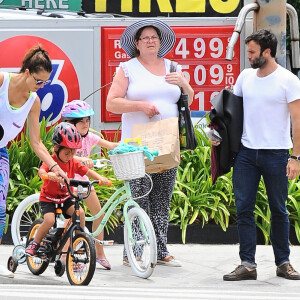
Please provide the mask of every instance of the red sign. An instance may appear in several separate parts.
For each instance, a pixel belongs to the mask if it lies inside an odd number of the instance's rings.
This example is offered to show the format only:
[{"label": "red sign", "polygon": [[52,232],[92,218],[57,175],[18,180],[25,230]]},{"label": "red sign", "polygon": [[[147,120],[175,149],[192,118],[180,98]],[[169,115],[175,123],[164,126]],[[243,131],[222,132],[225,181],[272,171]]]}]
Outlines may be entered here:
[{"label": "red sign", "polygon": [[64,104],[70,100],[79,99],[79,84],[76,72],[72,63],[66,54],[56,45],[48,40],[37,36],[19,35],[7,39],[0,42],[0,61],[1,71],[14,72],[18,72],[21,66],[24,55],[31,47],[41,44],[46,51],[47,51],[52,62],[52,71],[50,77],[51,83],[38,90],[37,93],[40,99],[41,103],[40,122],[43,117],[48,118],[51,114],[51,117],[48,125],[56,123],[60,118],[60,114]]},{"label": "red sign", "polygon": [[[166,57],[177,62],[182,65],[182,70],[195,92],[193,104],[191,106],[192,116],[196,116],[198,112],[211,110],[210,100],[221,90],[226,86],[234,84],[237,77],[240,72],[240,52],[239,43],[237,43],[232,61],[225,61],[227,44],[232,34],[234,26],[215,26],[211,27],[195,26],[178,26],[172,27],[176,34],[176,42],[174,48]],[[102,30],[102,75],[102,85],[112,81],[114,73],[120,62],[130,59],[120,47],[119,39],[125,27],[104,27]],[[107,94],[109,87],[102,89],[102,121],[106,122],[121,121],[120,116],[107,112],[105,107]]]}]

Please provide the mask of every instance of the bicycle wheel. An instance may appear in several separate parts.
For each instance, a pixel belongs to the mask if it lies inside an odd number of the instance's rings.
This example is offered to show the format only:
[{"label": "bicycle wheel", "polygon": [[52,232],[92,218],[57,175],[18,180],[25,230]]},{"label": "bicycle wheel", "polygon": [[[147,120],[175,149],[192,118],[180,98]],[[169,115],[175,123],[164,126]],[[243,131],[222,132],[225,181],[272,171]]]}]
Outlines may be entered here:
[{"label": "bicycle wheel", "polygon": [[[43,273],[47,268],[49,264],[49,262],[41,259],[41,258],[38,257],[34,257],[26,256],[26,259],[27,265],[30,271],[35,275],[39,275]],[[27,246],[34,238],[37,230],[43,221],[43,219],[38,219],[34,221],[31,226],[27,236]]]},{"label": "bicycle wheel", "polygon": [[33,221],[41,217],[39,210],[39,194],[33,194],[33,195],[26,197],[19,205],[14,212],[11,224],[11,233],[13,242],[15,246],[19,245],[26,246],[26,237],[30,227]]},{"label": "bicycle wheel", "polygon": [[85,233],[80,233],[75,236],[73,242],[73,257],[71,252],[71,248],[69,247],[67,255],[67,276],[69,281],[71,285],[88,285],[93,277],[95,271],[96,265],[96,253],[95,246],[91,238]]},{"label": "bicycle wheel", "polygon": [[128,216],[133,236],[133,240],[130,239],[127,226],[124,226],[124,241],[125,247],[130,265],[137,276],[143,278],[147,278],[151,276],[156,265],[157,261],[157,249],[155,233],[151,222],[149,217],[144,210],[140,208],[134,207],[128,211]]}]

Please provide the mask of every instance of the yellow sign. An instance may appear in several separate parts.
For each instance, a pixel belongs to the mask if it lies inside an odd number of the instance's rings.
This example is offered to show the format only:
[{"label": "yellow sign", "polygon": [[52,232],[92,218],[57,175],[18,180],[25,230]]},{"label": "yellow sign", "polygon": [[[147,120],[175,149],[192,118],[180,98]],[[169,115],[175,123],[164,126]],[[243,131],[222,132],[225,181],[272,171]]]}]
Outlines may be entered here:
[{"label": "yellow sign", "polygon": [[95,12],[130,15],[131,16],[162,16],[167,14],[173,16],[183,16],[183,14],[202,16],[211,16],[226,15],[230,14],[230,16],[237,15],[242,5],[242,0],[112,0],[95,0],[93,8],[91,1],[88,0],[82,1],[84,11]]}]

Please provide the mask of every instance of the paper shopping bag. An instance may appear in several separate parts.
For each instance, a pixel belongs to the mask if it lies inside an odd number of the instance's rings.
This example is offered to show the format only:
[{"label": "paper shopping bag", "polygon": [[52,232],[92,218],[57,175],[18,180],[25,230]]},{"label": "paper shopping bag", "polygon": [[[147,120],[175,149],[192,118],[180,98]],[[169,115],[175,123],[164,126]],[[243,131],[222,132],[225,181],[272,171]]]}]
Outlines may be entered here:
[{"label": "paper shopping bag", "polygon": [[145,159],[146,172],[151,173],[158,173],[170,169],[179,165],[180,161],[180,149],[178,127],[178,118],[176,117],[140,124],[135,124],[132,126],[131,137],[134,138],[140,138],[141,140],[142,146],[146,146],[152,151],[157,150],[159,151],[159,155],[155,157],[152,162],[147,159]]}]

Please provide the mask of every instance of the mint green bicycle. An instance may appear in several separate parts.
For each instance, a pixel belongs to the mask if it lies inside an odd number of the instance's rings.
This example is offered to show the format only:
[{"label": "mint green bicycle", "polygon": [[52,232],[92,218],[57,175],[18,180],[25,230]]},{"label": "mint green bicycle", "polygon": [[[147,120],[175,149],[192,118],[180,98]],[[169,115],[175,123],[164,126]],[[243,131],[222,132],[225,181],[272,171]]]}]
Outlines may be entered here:
[{"label": "mint green bicycle", "polygon": [[[151,276],[156,265],[157,261],[157,249],[155,233],[152,224],[148,215],[134,200],[146,196],[144,195],[137,198],[133,198],[131,192],[129,184],[129,180],[141,177],[147,176],[152,183],[151,177],[145,173],[144,156],[143,151],[138,151],[121,154],[110,155],[110,160],[101,160],[102,163],[112,164],[113,169],[117,179],[124,180],[124,186],[117,190],[113,194],[102,208],[99,213],[91,217],[86,217],[86,221],[92,221],[98,218],[105,213],[104,217],[98,228],[95,232],[89,233],[93,239],[102,231],[110,216],[119,203],[125,202],[123,207],[124,227],[124,243],[130,265],[137,276],[143,278],[147,278]],[[151,192],[151,188],[147,194]]]},{"label": "mint green bicycle", "polygon": [[[129,180],[145,176],[146,175],[152,183],[151,177],[145,173],[144,156],[143,151],[138,151],[121,154],[110,155],[110,160],[102,159],[97,161],[98,167],[105,165],[111,165],[118,180],[124,180],[124,186],[114,192],[98,214],[91,217],[86,217],[86,221],[92,221],[105,214],[98,228],[93,232],[89,232],[87,228],[84,229],[93,239],[94,241],[104,245],[111,242],[101,241],[95,238],[104,228],[112,213],[119,203],[125,202],[123,207],[124,227],[124,243],[130,265],[136,275],[142,278],[149,278],[153,272],[157,262],[157,249],[155,233],[149,217],[145,211],[141,208],[135,200],[147,195],[143,195],[137,198],[133,198],[131,192],[129,184]],[[39,193],[28,197],[21,202],[13,217],[12,224],[12,234],[15,246],[13,254],[16,258],[22,257],[24,247],[19,247],[26,242],[24,230],[27,235],[27,231],[24,226],[30,226],[34,220],[38,218],[39,211],[38,207]],[[151,192],[151,188],[147,194]]]}]

